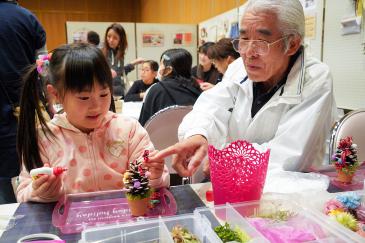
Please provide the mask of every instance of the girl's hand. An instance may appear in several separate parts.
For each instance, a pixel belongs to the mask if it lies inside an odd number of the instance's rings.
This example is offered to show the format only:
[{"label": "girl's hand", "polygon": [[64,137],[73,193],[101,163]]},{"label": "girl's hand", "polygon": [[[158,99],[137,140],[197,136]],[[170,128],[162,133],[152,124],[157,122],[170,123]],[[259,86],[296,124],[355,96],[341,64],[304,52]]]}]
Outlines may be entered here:
[{"label": "girl's hand", "polygon": [[149,172],[150,172],[150,176],[149,179],[154,180],[152,179],[157,179],[161,177],[163,173],[164,169],[164,160],[162,159],[157,159],[159,160],[154,159],[154,157],[157,153],[158,151],[156,150],[151,152],[150,152],[148,161],[143,163],[144,166],[147,167]]},{"label": "girl's hand", "polygon": [[62,176],[48,175],[44,175],[32,182],[32,189],[33,187],[32,195],[43,199],[49,200],[54,199],[58,199],[59,195],[61,194],[62,182]]},{"label": "girl's hand", "polygon": [[201,89],[204,91],[205,91],[214,87],[215,85],[212,84],[207,82],[204,82],[199,84]]}]

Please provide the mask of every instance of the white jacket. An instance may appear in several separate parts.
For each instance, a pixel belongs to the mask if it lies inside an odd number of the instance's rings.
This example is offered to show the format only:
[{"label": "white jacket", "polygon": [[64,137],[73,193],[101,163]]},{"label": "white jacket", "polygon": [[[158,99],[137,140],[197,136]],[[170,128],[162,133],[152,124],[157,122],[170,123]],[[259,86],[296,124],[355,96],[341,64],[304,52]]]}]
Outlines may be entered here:
[{"label": "white jacket", "polygon": [[223,77],[223,81],[210,90],[203,92],[196,102],[193,109],[183,120],[179,128],[179,139],[183,139],[196,134],[200,134],[206,137],[209,143],[221,148],[228,143],[240,139],[254,143],[256,148],[271,149],[269,165],[269,169],[280,169],[294,171],[307,171],[318,166],[322,163],[325,150],[325,140],[333,123],[336,112],[336,105],[334,101],[332,85],[332,78],[328,66],[311,57],[306,57],[304,51],[297,59],[288,75],[285,85],[279,89],[267,103],[251,119],[251,108],[253,100],[253,82],[247,78],[246,72],[241,57],[231,64]]}]

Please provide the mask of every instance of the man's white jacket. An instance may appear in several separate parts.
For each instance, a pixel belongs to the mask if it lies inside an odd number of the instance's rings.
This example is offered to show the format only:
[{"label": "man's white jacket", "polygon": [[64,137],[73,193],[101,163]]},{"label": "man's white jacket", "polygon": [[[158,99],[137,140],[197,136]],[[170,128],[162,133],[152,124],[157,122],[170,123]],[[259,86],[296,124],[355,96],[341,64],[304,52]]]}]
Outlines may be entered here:
[{"label": "man's white jacket", "polygon": [[247,77],[242,58],[238,59],[229,66],[221,82],[211,89],[202,93],[196,102],[192,111],[183,120],[179,128],[179,140],[183,139],[196,134],[200,134],[206,137],[209,143],[221,148],[229,143],[239,139],[248,141],[263,150],[270,148],[269,170],[276,168],[281,170],[300,171],[308,171],[315,168],[322,163],[325,150],[325,140],[329,133],[336,114],[336,106],[333,95],[332,78],[328,66],[311,57],[306,57],[304,50],[296,61],[288,75],[286,82],[258,112],[252,119],[251,114],[251,108],[253,100],[253,82]]}]

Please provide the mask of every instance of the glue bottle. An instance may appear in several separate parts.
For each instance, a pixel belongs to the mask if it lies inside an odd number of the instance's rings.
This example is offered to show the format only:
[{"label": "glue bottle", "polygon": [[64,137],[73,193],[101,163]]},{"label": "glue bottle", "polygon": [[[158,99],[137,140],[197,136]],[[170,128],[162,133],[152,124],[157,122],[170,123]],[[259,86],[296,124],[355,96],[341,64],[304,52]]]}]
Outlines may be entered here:
[{"label": "glue bottle", "polygon": [[39,168],[33,169],[30,171],[30,175],[34,181],[43,175],[52,175],[52,174],[56,176],[60,175],[65,171],[68,169],[61,167],[53,167],[55,168],[47,167],[43,167]]}]

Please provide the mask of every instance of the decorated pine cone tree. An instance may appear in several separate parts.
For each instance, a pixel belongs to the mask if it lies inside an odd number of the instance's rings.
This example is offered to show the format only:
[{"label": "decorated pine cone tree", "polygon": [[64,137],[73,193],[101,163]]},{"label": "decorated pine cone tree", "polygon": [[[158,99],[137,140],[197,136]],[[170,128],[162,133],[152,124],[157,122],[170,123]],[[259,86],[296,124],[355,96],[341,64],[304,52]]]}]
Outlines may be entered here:
[{"label": "decorated pine cone tree", "polygon": [[144,168],[142,167],[142,163],[144,159],[145,160],[148,160],[148,151],[145,151],[144,155],[142,160],[137,160],[130,162],[129,167],[129,168],[124,174],[123,180],[126,191],[127,198],[131,200],[143,199],[149,197],[151,193],[151,190],[149,186],[148,171]]},{"label": "decorated pine cone tree", "polygon": [[347,174],[351,174],[355,173],[355,172],[359,166],[359,164],[357,154],[357,145],[353,143],[352,138],[353,137],[347,137],[345,138],[340,140],[339,144],[335,153],[333,154],[332,159],[332,163],[334,163],[336,170],[341,171]]}]

